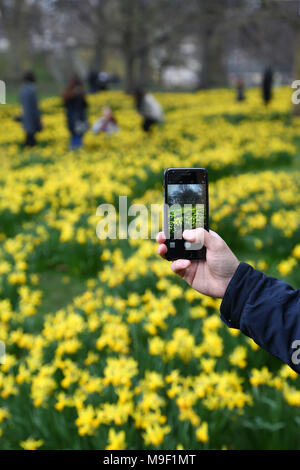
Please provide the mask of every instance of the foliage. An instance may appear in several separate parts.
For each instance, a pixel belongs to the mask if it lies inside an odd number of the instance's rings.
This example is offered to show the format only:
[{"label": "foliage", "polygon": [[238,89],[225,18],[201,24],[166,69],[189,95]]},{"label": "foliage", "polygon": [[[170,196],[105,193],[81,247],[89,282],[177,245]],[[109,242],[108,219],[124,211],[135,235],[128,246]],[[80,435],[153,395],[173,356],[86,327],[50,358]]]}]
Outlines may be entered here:
[{"label": "foliage", "polygon": [[[67,133],[60,99],[54,98],[43,100],[44,129],[39,138],[39,147],[33,151],[22,151],[23,134],[12,117],[19,112],[15,105],[2,108],[0,199],[0,337],[7,345],[6,363],[0,366],[0,408],[1,448],[84,449],[173,449],[177,448],[196,449],[262,449],[297,448],[300,398],[299,380],[294,372],[237,331],[228,329],[219,318],[220,299],[207,298],[190,289],[172,274],[169,263],[157,258],[154,240],[98,240],[96,236],[97,206],[103,202],[118,203],[118,195],[127,195],[130,202],[150,204],[163,202],[162,175],[166,167],[207,167],[210,180],[210,208],[211,228],[219,233],[243,260],[268,273],[286,279],[296,287],[300,280],[298,262],[300,257],[299,232],[299,118],[289,121],[290,93],[285,88],[275,92],[275,101],[269,109],[263,109],[257,90],[249,92],[245,103],[235,103],[233,92],[224,90],[186,94],[158,94],[166,112],[166,123],[147,137],[143,134],[130,97],[117,92],[104,93],[90,98],[91,119],[98,117],[104,104],[112,105],[122,130],[113,137],[86,135],[84,151],[67,152]],[[50,270],[63,272],[65,285],[82,282],[83,290],[63,307],[46,308],[48,294],[43,277]]]}]

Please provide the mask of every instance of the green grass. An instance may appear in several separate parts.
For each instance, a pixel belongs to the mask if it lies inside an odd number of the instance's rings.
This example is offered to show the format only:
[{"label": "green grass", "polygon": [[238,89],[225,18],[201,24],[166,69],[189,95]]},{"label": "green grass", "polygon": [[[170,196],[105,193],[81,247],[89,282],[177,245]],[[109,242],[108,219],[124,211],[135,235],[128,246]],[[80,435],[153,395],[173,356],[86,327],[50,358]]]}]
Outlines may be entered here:
[{"label": "green grass", "polygon": [[[39,99],[43,100],[42,99],[60,95],[62,90],[61,89],[57,84],[50,82],[52,83],[48,83],[38,84],[38,93]],[[19,91],[21,84],[20,82],[20,85],[8,86],[7,89],[6,96],[6,100],[7,104],[15,104],[19,102]]]},{"label": "green grass", "polygon": [[65,308],[72,300],[75,297],[82,294],[86,290],[85,279],[77,278],[73,276],[68,279],[68,281],[64,278],[68,277],[67,273],[62,274],[62,273],[55,271],[45,271],[40,276],[39,289],[41,289],[43,293],[43,298],[42,303],[39,309],[40,313],[45,313],[53,312],[62,308]]}]

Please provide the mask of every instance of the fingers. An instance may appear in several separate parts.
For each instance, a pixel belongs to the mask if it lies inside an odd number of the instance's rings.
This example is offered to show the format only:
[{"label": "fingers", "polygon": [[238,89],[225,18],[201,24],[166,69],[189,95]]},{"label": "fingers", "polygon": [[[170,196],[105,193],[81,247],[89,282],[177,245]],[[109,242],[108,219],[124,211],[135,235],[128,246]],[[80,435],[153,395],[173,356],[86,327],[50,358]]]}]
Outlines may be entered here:
[{"label": "fingers", "polygon": [[[204,246],[209,250],[216,252],[222,250],[227,246],[225,242],[217,233],[212,230],[208,231],[203,228],[199,228],[191,230],[185,230],[183,233],[183,238],[188,241],[194,245],[194,249],[200,249]],[[159,245],[157,249],[157,253],[164,259],[168,250],[165,244],[166,240],[166,236],[163,232],[159,232],[156,239]],[[185,271],[192,263],[188,260],[178,260],[171,264],[172,270],[178,274],[182,275]]]},{"label": "fingers", "polygon": [[183,233],[183,238],[188,241],[192,242],[196,242],[198,243],[202,241],[200,240],[204,241],[204,229],[200,228],[196,228],[198,229],[189,230],[185,230]]},{"label": "fingers", "polygon": [[221,245],[226,244],[222,239],[217,233],[210,230],[209,232],[203,228],[198,228],[191,230],[187,230],[183,232],[183,238],[191,243],[195,243],[203,245],[207,247],[207,249],[214,251],[220,249]]},{"label": "fingers", "polygon": [[167,248],[166,245],[162,244],[160,244],[157,249],[157,253],[162,257],[164,258],[167,252]]},{"label": "fingers", "polygon": [[184,276],[186,269],[190,267],[191,265],[191,261],[186,259],[180,259],[173,262],[172,261],[171,268],[174,273],[181,275],[179,276]]},{"label": "fingers", "polygon": [[166,239],[166,238],[163,232],[159,232],[156,238],[157,243],[161,244],[164,243],[165,243]]},{"label": "fingers", "polygon": [[163,232],[159,232],[156,238],[157,243],[159,243],[159,245],[157,249],[157,253],[164,259],[167,252],[167,246],[164,244],[166,240],[166,238]]},{"label": "fingers", "polygon": [[185,230],[183,233],[183,237],[186,241],[190,243],[190,249],[197,250],[201,250],[204,244],[204,237],[205,239],[204,230],[202,229],[196,229],[192,230]]}]

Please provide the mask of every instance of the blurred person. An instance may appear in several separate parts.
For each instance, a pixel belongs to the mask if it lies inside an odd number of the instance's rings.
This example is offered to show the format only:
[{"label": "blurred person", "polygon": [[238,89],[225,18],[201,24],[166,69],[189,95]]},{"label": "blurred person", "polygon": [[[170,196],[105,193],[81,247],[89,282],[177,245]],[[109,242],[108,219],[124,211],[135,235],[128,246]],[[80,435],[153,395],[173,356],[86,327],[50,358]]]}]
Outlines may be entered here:
[{"label": "blurred person", "polygon": [[[216,232],[199,229],[187,230],[183,233],[183,238],[189,242],[203,243],[207,250],[206,260],[193,261],[182,259],[172,262],[171,269],[180,276],[194,289],[204,295],[223,299],[220,308],[221,318],[228,327],[239,329],[271,354],[279,358],[300,374],[300,289],[295,290],[286,282],[267,276],[261,272],[252,268],[249,264],[240,262],[225,242]],[[159,255],[164,257],[167,251],[164,234],[160,232],[157,237]]]},{"label": "blurred person", "polygon": [[245,86],[244,81],[240,76],[236,81],[236,89],[237,93],[236,98],[238,102],[240,101],[244,101],[245,99]]},{"label": "blurred person", "polygon": [[63,99],[66,110],[68,128],[71,134],[70,145],[70,149],[77,149],[82,147],[83,143],[83,137],[89,127],[87,119],[87,110],[88,106],[82,81],[78,77],[74,77],[69,83],[63,94]]},{"label": "blurred person", "polygon": [[262,93],[264,102],[266,106],[268,105],[272,98],[273,77],[273,72],[270,66],[265,71],[263,76],[262,85]]},{"label": "blurred person", "polygon": [[150,132],[153,126],[154,125],[163,122],[164,118],[164,114],[161,106],[159,102],[155,99],[153,95],[149,93],[145,93],[142,89],[137,89],[134,94],[136,105],[137,110],[143,118],[142,128],[146,132]]},{"label": "blurred person", "polygon": [[99,87],[98,72],[93,69],[91,69],[88,75],[88,79],[89,91],[91,94],[97,93],[99,91]]},{"label": "blurred person", "polygon": [[108,73],[104,72],[100,72],[98,76],[99,90],[102,91],[107,91],[109,88],[109,77]]},{"label": "blurred person", "polygon": [[26,134],[25,143],[24,142],[25,147],[34,147],[36,144],[36,134],[42,130],[41,115],[40,110],[38,105],[38,101],[36,87],[36,78],[33,72],[30,71],[24,74],[23,83],[20,90],[20,100],[23,110],[23,115],[17,120],[21,121]]},{"label": "blurred person", "polygon": [[92,131],[94,134],[98,134],[99,132],[103,132],[108,134],[112,134],[117,132],[119,131],[119,127],[117,123],[117,121],[113,114],[112,109],[107,106],[103,108],[102,112],[102,116],[96,121],[92,127]]}]

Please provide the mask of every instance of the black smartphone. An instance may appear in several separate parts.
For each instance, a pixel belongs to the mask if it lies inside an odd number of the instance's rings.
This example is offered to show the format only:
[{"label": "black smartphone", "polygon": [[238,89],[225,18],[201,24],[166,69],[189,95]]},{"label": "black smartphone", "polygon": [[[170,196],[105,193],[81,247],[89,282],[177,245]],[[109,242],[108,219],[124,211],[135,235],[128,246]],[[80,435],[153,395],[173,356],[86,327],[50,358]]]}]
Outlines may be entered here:
[{"label": "black smartphone", "polygon": [[166,260],[186,259],[195,260],[206,259],[206,248],[201,244],[197,244],[188,242],[183,239],[182,234],[185,229],[193,229],[202,227],[209,231],[209,210],[208,187],[208,173],[206,169],[202,168],[170,168],[165,170],[164,175],[164,191],[165,195],[164,214],[164,232],[166,236],[166,245],[168,249],[166,256]]}]

